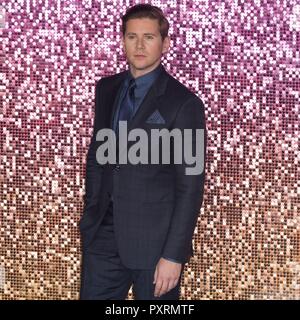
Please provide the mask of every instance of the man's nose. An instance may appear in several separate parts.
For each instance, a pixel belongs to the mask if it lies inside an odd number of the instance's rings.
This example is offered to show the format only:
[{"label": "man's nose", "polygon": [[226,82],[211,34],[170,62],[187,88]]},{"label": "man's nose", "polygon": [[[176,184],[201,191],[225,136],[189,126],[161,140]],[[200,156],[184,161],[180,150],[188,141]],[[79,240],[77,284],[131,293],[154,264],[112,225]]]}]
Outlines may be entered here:
[{"label": "man's nose", "polygon": [[144,40],[142,39],[137,39],[137,44],[136,42],[137,49],[141,49],[144,48]]}]

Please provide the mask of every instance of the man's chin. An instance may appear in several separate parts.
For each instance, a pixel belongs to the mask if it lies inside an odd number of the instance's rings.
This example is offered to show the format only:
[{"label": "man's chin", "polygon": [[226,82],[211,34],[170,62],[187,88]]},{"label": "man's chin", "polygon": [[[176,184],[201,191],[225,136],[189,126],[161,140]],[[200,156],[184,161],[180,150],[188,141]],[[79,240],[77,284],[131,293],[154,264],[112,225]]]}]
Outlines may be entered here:
[{"label": "man's chin", "polygon": [[137,70],[145,70],[150,69],[156,64],[154,63],[142,63],[142,62],[140,63],[136,62],[138,63],[134,62],[136,63],[131,63],[132,67]]},{"label": "man's chin", "polygon": [[140,64],[136,63],[138,64],[133,64],[133,67],[137,70],[144,70],[150,67],[151,67],[151,65],[145,64]]}]

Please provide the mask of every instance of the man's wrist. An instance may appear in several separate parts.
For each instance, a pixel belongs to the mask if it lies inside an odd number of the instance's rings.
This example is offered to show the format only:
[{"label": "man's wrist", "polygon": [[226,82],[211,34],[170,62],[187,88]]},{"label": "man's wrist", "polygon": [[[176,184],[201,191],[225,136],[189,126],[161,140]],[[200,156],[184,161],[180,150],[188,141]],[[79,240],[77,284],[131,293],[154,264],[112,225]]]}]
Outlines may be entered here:
[{"label": "man's wrist", "polygon": [[176,263],[181,264],[183,263],[175,259],[163,256],[162,258],[165,258],[163,259]]}]

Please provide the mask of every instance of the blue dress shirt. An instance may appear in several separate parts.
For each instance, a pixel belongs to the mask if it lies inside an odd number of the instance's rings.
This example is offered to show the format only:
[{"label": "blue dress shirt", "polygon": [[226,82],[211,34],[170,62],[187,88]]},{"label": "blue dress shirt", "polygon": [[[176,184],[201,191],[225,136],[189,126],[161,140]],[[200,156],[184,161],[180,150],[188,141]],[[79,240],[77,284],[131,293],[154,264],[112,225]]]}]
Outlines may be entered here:
[{"label": "blue dress shirt", "polygon": [[[132,117],[134,116],[141,104],[144,98],[152,85],[159,75],[162,70],[161,63],[155,69],[146,74],[139,77],[135,78],[136,86],[134,93],[134,99],[135,99],[133,112]],[[113,123],[113,127],[115,131],[118,124],[120,106],[123,99],[126,93],[126,89],[128,86],[130,79],[134,78],[129,69],[122,86],[121,84],[119,98],[117,104],[116,112],[114,116]]]}]

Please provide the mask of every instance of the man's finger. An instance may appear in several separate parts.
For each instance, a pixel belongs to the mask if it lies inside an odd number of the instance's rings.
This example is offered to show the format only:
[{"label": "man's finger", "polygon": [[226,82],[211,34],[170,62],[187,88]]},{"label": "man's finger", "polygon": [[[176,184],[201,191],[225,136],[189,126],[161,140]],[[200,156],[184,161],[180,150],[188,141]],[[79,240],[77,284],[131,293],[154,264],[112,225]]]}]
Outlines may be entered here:
[{"label": "man's finger", "polygon": [[163,281],[161,280],[157,280],[155,287],[154,295],[155,297],[159,296],[159,293],[163,285]]},{"label": "man's finger", "polygon": [[169,287],[168,285],[167,292],[168,292],[174,288],[175,288],[176,284],[177,286],[177,281],[175,280],[173,280],[169,282]]},{"label": "man's finger", "polygon": [[157,267],[155,270],[154,277],[153,284],[155,284],[157,279]]},{"label": "man's finger", "polygon": [[159,297],[166,293],[169,285],[169,281],[167,280],[166,280],[162,282],[162,285],[158,293],[158,297]]}]

